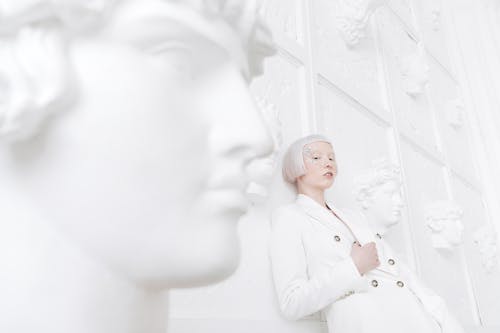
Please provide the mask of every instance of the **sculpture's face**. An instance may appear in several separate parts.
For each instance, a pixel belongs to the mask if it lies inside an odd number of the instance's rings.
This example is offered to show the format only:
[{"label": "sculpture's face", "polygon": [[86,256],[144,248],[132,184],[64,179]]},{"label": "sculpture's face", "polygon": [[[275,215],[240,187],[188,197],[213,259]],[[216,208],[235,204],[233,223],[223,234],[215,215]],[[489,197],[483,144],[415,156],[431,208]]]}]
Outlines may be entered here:
[{"label": "sculpture's face", "polygon": [[437,221],[443,224],[443,230],[438,235],[443,238],[448,243],[453,246],[459,245],[462,241],[462,236],[464,228],[460,218],[449,218],[447,219],[442,219],[441,221]]},{"label": "sculpture's face", "polygon": [[[78,100],[72,108],[53,119],[38,139],[18,146],[23,155],[32,157],[28,167],[18,171],[29,187],[34,202],[54,221],[104,262],[123,274],[144,285],[163,287],[201,284],[218,280],[233,271],[238,260],[237,220],[247,209],[245,191],[248,181],[245,172],[246,165],[255,157],[270,153],[272,143],[238,68],[222,48],[181,25],[172,22],[156,27],[143,25],[148,22],[120,22],[119,15],[110,29],[100,34],[72,41],[69,50],[78,86]],[[123,31],[136,31],[134,37]]]},{"label": "sculpture's face", "polygon": [[381,226],[388,227],[392,226],[400,221],[403,206],[403,202],[400,191],[400,184],[397,182],[392,180],[376,187],[373,192],[369,201],[370,201],[366,208],[367,213],[372,218],[376,220]]}]

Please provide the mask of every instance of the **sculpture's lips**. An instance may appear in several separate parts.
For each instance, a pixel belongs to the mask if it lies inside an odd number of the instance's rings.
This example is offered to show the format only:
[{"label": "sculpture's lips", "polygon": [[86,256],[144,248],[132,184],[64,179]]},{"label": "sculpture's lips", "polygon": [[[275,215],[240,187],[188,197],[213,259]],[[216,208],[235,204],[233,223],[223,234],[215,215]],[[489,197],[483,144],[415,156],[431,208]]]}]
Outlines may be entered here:
[{"label": "sculpture's lips", "polygon": [[400,211],[402,210],[393,210],[393,215],[398,216],[400,216],[402,212]]},{"label": "sculpture's lips", "polygon": [[329,177],[333,177],[333,172],[327,172],[323,175]]}]

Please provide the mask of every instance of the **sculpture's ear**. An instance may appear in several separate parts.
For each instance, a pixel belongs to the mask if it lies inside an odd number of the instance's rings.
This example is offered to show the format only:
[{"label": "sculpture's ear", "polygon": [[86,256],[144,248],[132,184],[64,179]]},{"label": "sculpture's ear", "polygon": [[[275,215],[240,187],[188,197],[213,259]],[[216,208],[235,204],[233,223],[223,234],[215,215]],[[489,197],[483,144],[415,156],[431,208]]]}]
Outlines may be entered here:
[{"label": "sculpture's ear", "polygon": [[369,197],[370,196],[366,196],[362,199],[361,204],[362,208],[365,210],[374,205],[374,201],[373,198]]},{"label": "sculpture's ear", "polygon": [[47,118],[53,114],[68,107],[74,99],[74,92],[70,65],[67,55],[65,36],[58,29],[47,23],[22,28],[11,42],[0,45],[0,99],[0,140],[19,141],[29,139],[40,131]]}]

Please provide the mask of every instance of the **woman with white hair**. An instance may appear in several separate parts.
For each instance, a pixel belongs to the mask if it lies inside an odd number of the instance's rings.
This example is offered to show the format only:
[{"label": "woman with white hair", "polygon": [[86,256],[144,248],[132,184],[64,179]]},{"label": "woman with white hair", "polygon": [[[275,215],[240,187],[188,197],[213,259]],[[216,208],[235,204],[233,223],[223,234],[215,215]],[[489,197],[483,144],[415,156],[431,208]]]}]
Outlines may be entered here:
[{"label": "woman with white hair", "polygon": [[325,191],[331,187],[337,174],[337,166],[331,141],[322,135],[312,135],[294,141],[284,156],[283,176],[286,181],[294,185],[298,194],[295,202],[278,208],[272,215],[271,256],[273,275],[280,308],[284,316],[290,319],[298,319],[319,311],[324,311],[330,332],[353,333],[377,332],[392,333],[458,333],[463,332],[460,326],[449,314],[441,298],[422,286],[418,279],[395,255],[388,245],[375,233],[325,200]]}]

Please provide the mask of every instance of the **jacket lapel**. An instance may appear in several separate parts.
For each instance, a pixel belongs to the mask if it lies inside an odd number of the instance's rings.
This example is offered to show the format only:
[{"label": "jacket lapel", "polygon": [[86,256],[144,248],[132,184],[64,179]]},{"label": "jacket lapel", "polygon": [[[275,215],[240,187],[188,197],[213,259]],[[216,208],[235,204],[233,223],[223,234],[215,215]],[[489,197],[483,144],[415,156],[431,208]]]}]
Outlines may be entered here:
[{"label": "jacket lapel", "polygon": [[[296,203],[303,208],[307,215],[308,215],[322,224],[326,227],[335,232],[339,232],[339,230],[334,227],[339,222],[332,213],[332,212],[327,209],[316,202],[311,198],[305,195],[299,194],[296,199]],[[328,205],[335,213],[346,225],[351,231],[355,239],[362,244],[365,242],[366,238],[365,234],[358,228],[353,226],[349,219],[346,219],[345,215],[328,202]]]},{"label": "jacket lapel", "polygon": [[335,213],[349,228],[354,235],[358,242],[362,245],[374,241],[374,239],[370,232],[365,228],[357,223],[353,217],[339,209],[329,202],[328,205]]},{"label": "jacket lapel", "polygon": [[[336,233],[340,231],[334,227],[339,222],[331,212],[306,195],[298,194],[296,201],[297,204],[304,209],[305,213],[329,229]],[[375,235],[368,226],[364,226],[351,216],[343,212],[330,203],[327,203],[328,207],[342,220],[351,231],[355,239],[362,245],[372,242],[377,242],[377,247],[384,252],[383,246],[376,237]],[[388,265],[383,258],[380,265],[376,270],[390,274],[397,274],[397,269]]]}]

